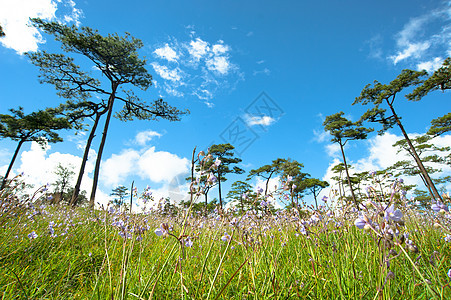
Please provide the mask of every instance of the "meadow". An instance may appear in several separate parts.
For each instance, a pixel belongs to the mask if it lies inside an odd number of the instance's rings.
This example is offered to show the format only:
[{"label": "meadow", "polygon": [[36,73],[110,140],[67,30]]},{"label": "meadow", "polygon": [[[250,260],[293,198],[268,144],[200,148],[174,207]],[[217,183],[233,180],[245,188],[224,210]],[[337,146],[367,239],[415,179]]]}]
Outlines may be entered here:
[{"label": "meadow", "polygon": [[[302,203],[298,207],[280,210],[250,210],[241,212],[236,206],[222,212],[219,208],[208,214],[193,211],[192,207],[165,209],[163,203],[153,199],[149,190],[139,195],[151,206],[142,208],[140,212],[132,212],[117,206],[101,207],[95,210],[48,204],[46,187],[40,188],[34,195],[19,197],[16,191],[22,184],[16,177],[7,189],[1,190],[0,241],[0,293],[3,299],[449,299],[451,295],[450,213],[445,203],[435,202],[428,208],[420,208],[405,198],[401,180],[393,179],[387,182],[387,190],[368,187],[365,199],[358,209],[348,202],[325,197],[317,210]],[[263,195],[259,196],[261,206],[265,206],[272,197],[285,197],[290,179],[284,181],[280,189],[263,200]],[[196,194],[192,193],[192,205],[196,200]]]}]

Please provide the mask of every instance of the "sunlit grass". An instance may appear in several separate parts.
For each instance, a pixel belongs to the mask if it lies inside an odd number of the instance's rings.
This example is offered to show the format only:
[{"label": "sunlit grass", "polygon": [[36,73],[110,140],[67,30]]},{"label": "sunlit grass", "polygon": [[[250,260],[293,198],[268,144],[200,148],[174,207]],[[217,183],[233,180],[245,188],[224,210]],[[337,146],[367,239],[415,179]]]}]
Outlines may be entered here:
[{"label": "sunlit grass", "polygon": [[[242,299],[414,299],[447,298],[451,296],[447,272],[451,265],[449,244],[445,242],[443,229],[432,226],[433,222],[410,211],[404,211],[405,228],[418,249],[417,253],[409,251],[406,244],[396,245],[391,248],[396,254],[392,255],[387,269],[387,249],[375,234],[357,228],[354,224],[355,214],[334,216],[323,211],[307,215],[301,220],[296,211],[285,211],[266,216],[259,216],[249,213],[243,218],[229,214],[186,218],[185,237],[178,239],[184,222],[183,217],[167,217],[157,213],[141,215],[118,214],[105,211],[90,212],[81,208],[73,210],[62,207],[36,206],[20,210],[13,216],[8,217],[0,231],[0,289],[3,299]],[[158,237],[154,232],[163,223],[169,224],[175,237],[165,234]],[[184,245],[188,235],[193,243],[191,247]],[[50,221],[55,223],[52,237],[49,228]],[[299,229],[305,221],[306,233]],[[37,234],[36,238],[27,236],[33,231]],[[406,249],[408,258],[401,248]],[[226,232],[230,238],[223,238]]]}]

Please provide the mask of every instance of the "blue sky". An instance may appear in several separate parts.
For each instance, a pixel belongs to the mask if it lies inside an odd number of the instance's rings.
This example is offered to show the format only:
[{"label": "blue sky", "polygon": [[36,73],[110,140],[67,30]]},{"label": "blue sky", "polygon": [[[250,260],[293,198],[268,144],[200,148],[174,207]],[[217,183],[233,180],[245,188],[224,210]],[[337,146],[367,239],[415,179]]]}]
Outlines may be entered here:
[{"label": "blue sky", "polygon": [[[103,34],[128,32],[145,43],[139,54],[147,58],[149,72],[153,75],[154,83],[142,96],[150,100],[162,97],[173,106],[192,111],[179,122],[128,122],[112,121],[102,163],[99,198],[105,199],[114,187],[120,184],[128,186],[134,179],[140,189],[148,185],[159,195],[183,193],[184,187],[175,187],[185,177],[193,148],[205,149],[212,143],[232,142],[243,161],[240,166],[248,172],[277,158],[292,158],[304,164],[304,171],[318,178],[330,179],[330,168],[339,158],[336,147],[332,146],[321,125],[326,116],[343,110],[350,119],[357,120],[366,108],[351,105],[365,85],[376,80],[385,83],[394,79],[404,68],[435,70],[451,52],[451,1],[159,1],[127,1],[125,7],[123,1],[33,0],[1,0],[0,5],[0,22],[6,34],[0,41],[0,114],[20,105],[28,112],[61,103],[52,86],[39,84],[37,68],[30,64],[23,52],[40,50],[60,52],[59,45],[49,37],[27,26],[28,18],[35,17],[95,28]],[[45,152],[32,144],[25,145],[14,172],[24,171],[36,185],[52,180],[52,170],[59,161],[73,165],[77,171],[86,135],[69,132],[63,134],[65,142],[51,145]],[[357,171],[386,168],[399,158],[391,146],[400,136],[399,129],[395,128],[384,136],[370,135],[368,140],[349,144],[346,152]],[[426,131],[432,119],[449,112],[449,95],[437,92],[414,104],[399,98],[396,107],[409,133],[420,134]],[[4,173],[15,146],[14,142],[2,140],[0,144],[0,172]],[[98,143],[96,139],[87,171],[92,171]],[[450,145],[451,141],[449,135],[436,140],[437,144]],[[235,180],[244,179],[244,175],[231,176],[225,189]],[[88,190],[92,173],[88,173],[83,186]],[[233,130],[243,131],[245,135],[233,136]],[[262,183],[253,181],[254,187]]]}]

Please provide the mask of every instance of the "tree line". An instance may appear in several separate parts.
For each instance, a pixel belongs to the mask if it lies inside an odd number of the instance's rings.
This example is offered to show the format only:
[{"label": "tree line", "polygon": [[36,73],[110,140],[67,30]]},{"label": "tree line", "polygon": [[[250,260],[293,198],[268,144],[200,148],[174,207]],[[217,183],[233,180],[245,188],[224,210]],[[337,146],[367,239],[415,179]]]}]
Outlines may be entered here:
[{"label": "tree line", "polygon": [[[6,189],[11,170],[24,142],[34,141],[43,147],[48,143],[62,142],[58,131],[72,129],[89,131],[82,160],[69,203],[75,207],[81,198],[80,188],[90,149],[97,132],[101,129],[101,139],[98,148],[89,203],[90,207],[94,207],[101,160],[112,116],[123,122],[135,120],[160,120],[179,121],[183,115],[188,114],[189,110],[180,110],[170,105],[162,99],[146,100],[136,94],[134,89],[145,91],[152,85],[152,77],[145,68],[146,60],[139,57],[138,51],[143,45],[142,41],[127,34],[120,36],[114,33],[103,36],[96,30],[86,27],[79,28],[34,18],[31,23],[60,42],[62,53],[49,53],[43,50],[26,54],[32,64],[38,67],[40,72],[39,79],[41,83],[53,85],[58,96],[67,101],[57,107],[49,108],[26,114],[22,107],[10,109],[11,114],[0,114],[0,137],[12,139],[17,145],[1,184],[0,190]],[[430,174],[434,172],[433,168],[425,166],[424,162],[450,163],[451,157],[443,158],[436,155],[422,155],[432,151],[450,151],[446,147],[440,149],[429,143],[432,138],[451,131],[451,112],[433,120],[426,135],[413,139],[409,137],[395,108],[395,100],[401,96],[410,101],[418,101],[431,92],[437,90],[445,91],[450,89],[450,66],[451,58],[447,58],[439,69],[429,76],[426,71],[403,70],[394,80],[387,84],[376,82],[367,85],[353,103],[371,106],[358,121],[353,122],[344,116],[344,111],[327,116],[323,124],[324,128],[331,136],[331,142],[339,144],[343,162],[336,168],[340,174],[344,171],[351,200],[358,206],[358,198],[355,192],[356,175],[351,176],[345,153],[345,146],[349,141],[365,139],[375,129],[368,127],[367,123],[378,123],[381,127],[377,133],[382,134],[397,125],[405,138],[396,144],[401,151],[407,151],[414,161],[414,165],[405,161],[393,166],[391,170],[403,174],[420,176],[433,200],[441,200],[441,196]],[[293,206],[307,193],[313,194],[316,207],[318,192],[329,184],[300,171],[304,166],[295,160],[278,158],[270,163],[250,171],[246,180],[259,177],[265,181],[264,196],[268,195],[270,179],[278,175],[291,178],[293,182],[289,202]],[[210,147],[209,154],[215,158],[205,165],[197,165],[197,171],[210,167],[212,176],[202,175],[199,180],[204,186],[205,207],[208,207],[208,191],[217,184],[219,205],[223,208],[223,200],[221,183],[227,180],[227,173],[241,174],[245,171],[237,166],[242,160],[234,156],[232,144],[221,144]],[[242,209],[256,198],[247,181],[236,181],[226,197],[236,200]],[[85,124],[85,120],[92,120],[92,125]],[[77,62],[89,67],[82,68]],[[194,180],[194,173],[188,180]],[[117,103],[122,106],[116,110]],[[412,87],[411,93],[405,92]]]}]

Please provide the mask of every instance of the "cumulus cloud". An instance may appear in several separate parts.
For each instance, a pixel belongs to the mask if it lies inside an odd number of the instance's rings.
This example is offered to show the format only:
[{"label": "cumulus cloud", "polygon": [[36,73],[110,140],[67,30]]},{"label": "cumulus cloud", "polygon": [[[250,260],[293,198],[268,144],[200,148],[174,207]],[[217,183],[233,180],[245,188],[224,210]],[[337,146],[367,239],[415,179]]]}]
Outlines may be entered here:
[{"label": "cumulus cloud", "polygon": [[396,53],[387,57],[395,64],[405,61],[414,62],[419,69],[433,70],[436,64],[434,64],[435,59],[431,61],[430,57],[437,57],[448,55],[451,51],[451,44],[449,41],[451,38],[451,2],[444,2],[442,6],[434,10],[427,12],[422,15],[411,19],[406,23],[401,31],[396,34]]},{"label": "cumulus cloud", "polygon": [[[57,175],[54,173],[58,164],[73,170],[75,174],[69,183],[74,186],[78,173],[79,167],[81,164],[82,158],[78,156],[70,154],[58,152],[51,152],[51,146],[49,145],[43,150],[37,143],[32,142],[29,149],[22,152],[16,162],[15,167],[10,177],[11,177],[24,171],[24,179],[26,183],[34,185],[33,189],[27,192],[33,193],[35,189],[41,186],[54,183],[57,179]],[[94,151],[91,151],[89,156],[81,186],[81,190],[87,191],[89,196],[92,186],[92,179],[88,174],[93,173],[96,155]],[[102,190],[98,189],[96,195],[96,202],[103,204],[108,203],[108,197]],[[1,165],[0,170],[6,170],[6,165]]]},{"label": "cumulus cloud", "polygon": [[245,120],[248,127],[259,125],[264,126],[268,126],[272,124],[276,121],[275,119],[269,116],[254,116],[247,114],[245,116]]},{"label": "cumulus cloud", "polygon": [[135,175],[145,180],[149,180],[155,183],[168,183],[175,177],[188,172],[189,161],[185,158],[181,158],[174,154],[164,151],[155,151],[155,146],[148,149],[139,151],[132,149],[127,149],[118,154],[114,154],[102,164],[101,172],[101,176],[105,184],[111,186],[116,186],[123,183],[129,176]]},{"label": "cumulus cloud", "polygon": [[[397,148],[393,147],[393,145],[404,137],[389,133],[386,133],[380,136],[378,135],[366,141],[368,149],[361,153],[368,153],[364,157],[356,158],[347,158],[348,162],[353,167],[350,170],[351,175],[354,173],[358,173],[366,171],[378,170],[382,170],[387,168],[402,160],[407,160],[412,161],[412,158],[405,151],[398,153]],[[337,183],[330,178],[337,175],[332,172],[332,168],[339,163],[341,163],[341,157],[337,155],[337,153],[329,149],[327,149],[328,152],[333,159],[330,164],[322,180],[328,181],[331,185],[332,189],[336,188]],[[445,135],[434,138],[431,142],[437,146],[442,147],[449,146],[451,143],[451,135]],[[421,189],[425,188],[423,183],[419,176],[413,177],[404,176],[403,178],[406,184],[416,184]],[[443,176],[451,175],[451,166],[437,165],[435,164],[430,166],[441,168]],[[330,194],[330,188],[324,190],[321,194],[321,196]],[[420,134],[408,134],[412,139]],[[451,190],[451,184],[448,184],[447,189]],[[436,153],[442,155],[444,153]],[[326,147],[331,148],[329,145]]]},{"label": "cumulus cloud", "polygon": [[59,21],[65,23],[71,22],[78,25],[82,14],[81,10],[77,9],[74,1],[70,0],[16,0],[14,1],[0,1],[0,22],[5,33],[5,37],[0,38],[0,42],[3,46],[14,50],[19,54],[29,51],[37,51],[38,45],[45,42],[44,38],[36,28],[31,26],[29,19],[38,17],[46,21]]}]

